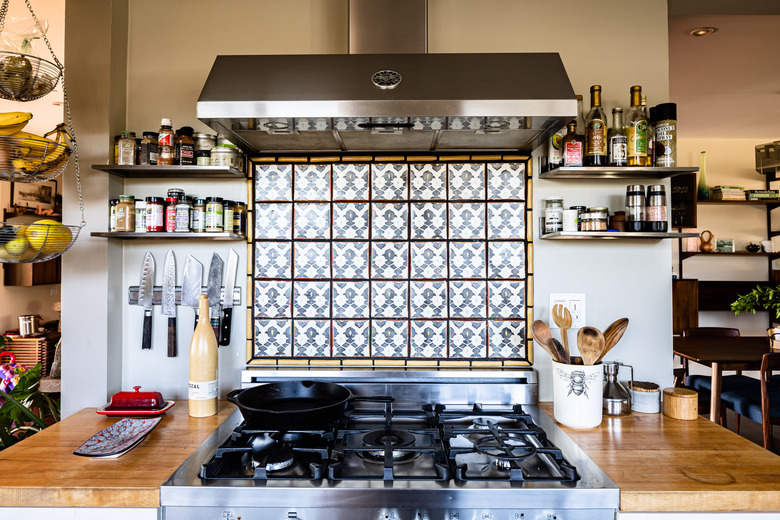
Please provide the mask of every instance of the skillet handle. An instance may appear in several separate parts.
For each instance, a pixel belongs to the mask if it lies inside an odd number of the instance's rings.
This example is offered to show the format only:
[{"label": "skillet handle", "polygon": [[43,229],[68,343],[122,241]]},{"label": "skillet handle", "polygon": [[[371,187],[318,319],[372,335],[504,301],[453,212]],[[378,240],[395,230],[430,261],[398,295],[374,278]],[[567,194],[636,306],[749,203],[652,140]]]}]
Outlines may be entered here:
[{"label": "skillet handle", "polygon": [[226,399],[230,402],[237,405],[239,404],[237,399],[238,395],[244,391],[244,389],[237,389],[230,392],[226,395]]},{"label": "skillet handle", "polygon": [[381,402],[390,403],[395,401],[394,397],[390,396],[363,397],[354,396],[349,400],[354,401],[360,401]]}]

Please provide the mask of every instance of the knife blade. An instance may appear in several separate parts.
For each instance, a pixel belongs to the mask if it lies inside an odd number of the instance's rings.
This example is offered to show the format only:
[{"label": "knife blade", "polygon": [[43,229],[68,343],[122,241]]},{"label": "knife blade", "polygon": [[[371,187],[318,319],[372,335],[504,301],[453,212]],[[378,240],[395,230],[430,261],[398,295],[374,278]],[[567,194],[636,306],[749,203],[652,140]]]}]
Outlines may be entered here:
[{"label": "knife blade", "polygon": [[196,328],[199,320],[198,311],[199,298],[202,288],[202,279],[203,267],[201,263],[196,260],[193,256],[188,255],[185,261],[182,282],[181,301],[181,305],[194,308],[195,318],[195,326]]},{"label": "knife blade", "polygon": [[176,332],[176,266],[174,252],[170,249],[166,256],[165,264],[163,273],[162,300],[161,315],[168,316],[167,349],[168,357],[176,357],[177,353]]},{"label": "knife blade", "polygon": [[151,252],[147,252],[143,261],[139,289],[138,304],[144,308],[144,315],[142,339],[142,349],[146,350],[151,349],[152,308],[153,294],[153,289],[155,274],[155,263]]},{"label": "knife blade", "polygon": [[238,255],[232,248],[229,254],[227,266],[225,285],[220,326],[219,345],[226,346],[230,344],[230,338],[232,318],[233,295],[238,263]]},{"label": "knife blade", "polygon": [[210,318],[211,324],[216,337],[219,333],[219,305],[221,284],[223,269],[223,260],[214,252],[212,258],[210,265],[208,278],[207,293],[209,302]]}]

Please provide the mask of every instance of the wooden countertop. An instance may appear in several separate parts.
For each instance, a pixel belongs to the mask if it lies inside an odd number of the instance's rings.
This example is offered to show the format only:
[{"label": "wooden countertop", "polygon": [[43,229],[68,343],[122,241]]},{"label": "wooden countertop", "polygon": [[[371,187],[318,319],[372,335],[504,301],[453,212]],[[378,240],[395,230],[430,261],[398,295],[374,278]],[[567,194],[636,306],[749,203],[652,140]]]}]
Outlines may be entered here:
[{"label": "wooden countertop", "polygon": [[[605,417],[600,426],[589,430],[578,430],[559,425],[616,484],[620,489],[621,511],[780,511],[780,457],[701,416],[693,421],[677,420],[658,414],[633,413],[624,417]],[[540,407],[552,417],[553,413],[552,403],[541,403]]]},{"label": "wooden countertop", "polygon": [[0,503],[4,506],[97,507],[160,507],[160,486],[235,408],[231,403],[220,402],[218,415],[205,418],[191,418],[188,414],[187,401],[177,403],[162,416],[162,421],[141,443],[127,453],[117,458],[93,458],[74,455],[73,451],[97,432],[122,418],[98,415],[93,408],[83,410],[15,445],[0,452]]}]

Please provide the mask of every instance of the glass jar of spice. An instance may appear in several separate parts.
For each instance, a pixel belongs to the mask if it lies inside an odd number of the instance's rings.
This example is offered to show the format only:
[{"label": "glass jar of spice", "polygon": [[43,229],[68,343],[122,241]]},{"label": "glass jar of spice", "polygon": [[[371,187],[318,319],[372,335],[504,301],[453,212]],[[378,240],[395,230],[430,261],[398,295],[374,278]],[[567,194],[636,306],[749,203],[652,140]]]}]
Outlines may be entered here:
[{"label": "glass jar of spice", "polygon": [[165,232],[174,232],[176,228],[176,206],[179,200],[175,197],[167,197],[165,200]]},{"label": "glass jar of spice", "polygon": [[176,164],[183,165],[191,165],[195,164],[194,152],[193,127],[186,126],[177,130],[175,145]]},{"label": "glass jar of spice", "polygon": [[234,201],[230,200],[223,200],[223,231],[227,232],[232,233],[233,227]]},{"label": "glass jar of spice", "polygon": [[119,203],[119,199],[109,199],[109,232],[116,232],[116,208]]},{"label": "glass jar of spice", "polygon": [[223,214],[223,199],[218,197],[208,197],[206,200],[205,227],[205,232],[222,232],[224,219]]},{"label": "glass jar of spice", "polygon": [[116,232],[135,232],[135,199],[133,195],[121,195],[117,206],[116,207]]},{"label": "glass jar of spice", "polygon": [[140,165],[157,165],[158,135],[156,132],[147,131],[143,133],[143,137],[141,141],[138,163]]},{"label": "glass jar of spice", "polygon": [[195,163],[199,166],[211,166],[211,150],[216,146],[216,136],[204,133],[198,133],[194,135],[195,141]]},{"label": "glass jar of spice", "polygon": [[131,131],[122,131],[121,136],[118,142],[119,151],[118,152],[118,165],[135,165],[136,155],[136,146],[135,133]]},{"label": "glass jar of spice", "polygon": [[184,197],[179,199],[175,207],[175,232],[190,232],[191,204],[189,197]]},{"label": "glass jar of spice", "polygon": [[239,235],[246,235],[246,207],[244,203],[236,201],[234,205],[233,222],[233,233]]},{"label": "glass jar of spice", "polygon": [[146,233],[146,204],[145,200],[135,200],[135,233]]},{"label": "glass jar of spice", "polygon": [[151,196],[146,198],[146,226],[147,232],[161,232],[165,231],[165,222],[164,199],[161,197]]},{"label": "glass jar of spice", "polygon": [[192,219],[192,232],[205,232],[205,228],[206,220],[205,216],[206,214],[206,203],[205,199],[201,198],[197,198],[193,204]]}]

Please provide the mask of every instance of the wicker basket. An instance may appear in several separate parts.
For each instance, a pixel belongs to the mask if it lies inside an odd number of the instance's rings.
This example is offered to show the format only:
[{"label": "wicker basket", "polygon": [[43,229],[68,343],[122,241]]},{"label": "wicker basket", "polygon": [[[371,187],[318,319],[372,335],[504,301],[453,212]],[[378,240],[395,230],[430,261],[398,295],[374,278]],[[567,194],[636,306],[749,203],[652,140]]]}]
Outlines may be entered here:
[{"label": "wicker basket", "polygon": [[62,69],[54,63],[35,56],[9,51],[0,51],[0,98],[17,101],[31,101],[46,95],[54,89],[62,75]]}]

